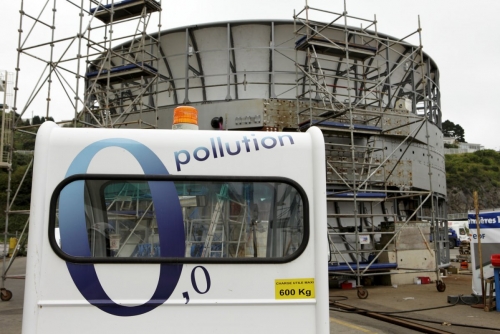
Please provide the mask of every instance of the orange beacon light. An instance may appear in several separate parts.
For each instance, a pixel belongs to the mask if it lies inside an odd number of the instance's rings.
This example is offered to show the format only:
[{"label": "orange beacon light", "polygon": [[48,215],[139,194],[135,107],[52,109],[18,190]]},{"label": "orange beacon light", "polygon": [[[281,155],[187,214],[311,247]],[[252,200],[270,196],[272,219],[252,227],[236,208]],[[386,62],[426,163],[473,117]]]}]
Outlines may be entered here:
[{"label": "orange beacon light", "polygon": [[198,130],[198,112],[196,108],[189,106],[179,106],[174,109],[173,116],[173,122],[172,129],[193,130]]}]

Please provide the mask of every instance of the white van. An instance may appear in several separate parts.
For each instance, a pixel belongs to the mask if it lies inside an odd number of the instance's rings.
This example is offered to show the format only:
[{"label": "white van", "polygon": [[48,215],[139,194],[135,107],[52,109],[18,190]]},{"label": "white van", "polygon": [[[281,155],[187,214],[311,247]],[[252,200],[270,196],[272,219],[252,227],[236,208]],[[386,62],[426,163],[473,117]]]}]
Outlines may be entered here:
[{"label": "white van", "polygon": [[468,220],[463,220],[465,221],[448,221],[448,226],[449,228],[454,230],[457,236],[458,240],[463,241],[470,241],[470,238],[468,234]]},{"label": "white van", "polygon": [[324,145],[321,131],[314,127],[305,133],[63,128],[47,121],[40,128],[36,140],[23,323],[23,333],[287,333],[329,333],[328,292]]}]

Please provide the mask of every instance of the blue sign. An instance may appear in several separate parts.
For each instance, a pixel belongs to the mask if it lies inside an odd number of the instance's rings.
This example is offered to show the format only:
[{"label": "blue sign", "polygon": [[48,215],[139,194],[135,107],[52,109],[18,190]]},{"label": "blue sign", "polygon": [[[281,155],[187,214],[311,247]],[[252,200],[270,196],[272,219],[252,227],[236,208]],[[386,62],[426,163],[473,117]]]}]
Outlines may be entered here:
[{"label": "blue sign", "polygon": [[[481,213],[480,211],[479,216],[480,229],[489,228],[500,228],[500,212],[493,212]],[[476,214],[472,213],[468,214],[469,228],[472,229],[477,229]]]}]

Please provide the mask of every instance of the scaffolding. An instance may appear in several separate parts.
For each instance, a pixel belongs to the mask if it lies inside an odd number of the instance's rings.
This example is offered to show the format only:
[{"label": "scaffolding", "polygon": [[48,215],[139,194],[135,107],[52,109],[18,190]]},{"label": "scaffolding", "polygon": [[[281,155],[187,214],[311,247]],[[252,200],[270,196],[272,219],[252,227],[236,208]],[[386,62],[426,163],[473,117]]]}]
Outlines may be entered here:
[{"label": "scaffolding", "polygon": [[[85,83],[85,99],[82,113],[87,115],[86,119],[81,121],[90,126],[111,127],[117,127],[128,124],[127,118],[131,114],[140,114],[144,112],[153,112],[157,118],[157,103],[159,76],[157,69],[160,58],[158,52],[159,39],[161,35],[159,29],[155,38],[146,32],[151,18],[151,13],[158,13],[161,21],[161,3],[155,0],[127,0],[118,2],[108,1],[104,5],[101,1],[91,0],[90,2],[94,7],[88,10],[93,19],[100,20],[103,24],[80,32],[79,37],[81,46],[83,40],[87,44]],[[142,122],[139,116],[138,127],[143,128],[157,128],[156,124]],[[126,26],[135,29],[131,35],[124,29],[122,34],[118,34],[120,26]],[[98,40],[92,39],[91,35],[99,33],[103,34],[105,38]],[[82,37],[86,32],[87,38]]]},{"label": "scaffolding", "polygon": [[[296,62],[297,121],[301,131],[313,126],[321,128],[325,137],[327,183],[328,233],[330,244],[330,258],[329,271],[332,276],[355,277],[359,298],[367,298],[368,292],[361,287],[375,276],[396,273],[396,269],[405,273],[435,272],[437,277],[437,290],[444,291],[445,285],[440,279],[440,267],[449,262],[445,202],[445,197],[433,190],[433,167],[429,124],[441,127],[440,97],[436,79],[430,76],[430,59],[422,53],[420,21],[417,30],[402,39],[396,40],[381,36],[377,32],[376,20],[366,20],[348,15],[344,0],[344,12],[335,13],[307,6],[294,15]],[[416,147],[426,159],[428,182],[424,187],[413,184],[412,163],[407,157],[415,154]],[[416,245],[420,251],[429,252],[434,261],[428,261],[425,266],[405,267],[404,253]],[[415,46],[405,41],[412,35],[418,35],[419,45]],[[313,20],[319,14],[330,18],[320,21]]]},{"label": "scaffolding", "polygon": [[0,71],[0,92],[2,96],[2,103],[0,107],[2,114],[1,127],[2,131],[0,135],[0,168],[9,168],[11,165],[9,157],[9,149],[12,145],[12,114],[6,112],[9,110],[9,106],[13,101],[13,81],[14,77],[12,73],[5,71]]},{"label": "scaffolding", "polygon": [[[5,227],[2,234],[3,238],[2,244],[3,248],[1,255],[2,257],[2,282],[0,285],[0,297],[2,301],[10,300],[12,293],[4,288],[4,280],[8,278],[7,273],[13,261],[13,255],[7,262],[7,257],[10,253],[15,256],[18,250],[17,246],[13,251],[11,248],[11,236],[8,229],[9,215],[12,206],[11,195],[11,178],[13,155],[14,151],[13,146],[13,120],[14,114],[11,109],[13,100],[13,73],[2,71],[0,74],[0,96],[2,96],[1,113],[0,156],[0,168],[5,169],[8,174],[8,180],[6,192]],[[19,239],[23,239],[24,229]],[[18,195],[16,191],[14,198]]]},{"label": "scaffolding", "polygon": [[[445,173],[436,169],[433,130],[441,128],[441,118],[438,71],[431,71],[431,59],[422,52],[422,43],[416,46],[406,42],[411,35],[421,37],[421,29],[399,40],[377,33],[376,20],[365,20],[347,15],[345,3],[343,14],[308,7],[294,15],[295,35],[291,38],[284,32],[285,26],[270,24],[271,42],[240,43],[237,24],[228,24],[213,36],[225,36],[227,40],[210,39],[204,46],[200,42],[205,35],[196,36],[198,27],[184,28],[183,34],[169,40],[169,50],[161,46],[161,0],[85,0],[64,2],[73,9],[63,14],[78,17],[78,30],[72,35],[60,28],[56,0],[45,0],[39,15],[27,13],[36,6],[27,6],[21,0],[18,52],[11,117],[4,117],[6,126],[2,130],[3,145],[2,160],[9,172],[8,196],[6,216],[21,213],[11,209],[21,185],[10,198],[14,133],[36,134],[36,126],[21,124],[21,118],[45,91],[45,118],[52,117],[54,109],[53,96],[67,96],[70,115],[67,126],[158,128],[158,107],[166,114],[173,105],[193,103],[216,116],[225,115],[225,129],[255,129],[260,126],[262,131],[304,131],[312,125],[323,129],[326,145],[329,237],[331,246],[330,271],[333,275],[356,278],[358,286],[366,278],[393,273],[396,267],[410,273],[435,272],[449,260],[444,189],[435,189],[437,173]],[[395,262],[406,246],[405,241],[420,242],[420,249],[432,253],[432,269],[404,268]],[[24,56],[40,61],[45,69],[37,80],[20,76],[21,60]],[[248,58],[235,59],[247,53],[269,61],[269,70],[243,63]],[[28,87],[30,83],[34,84],[31,95],[18,113],[18,86]],[[158,33],[150,34],[153,16],[158,18]],[[313,20],[314,12],[319,12],[330,19]],[[420,179],[414,174],[418,154],[421,162],[418,168]],[[286,60],[292,65],[291,71],[283,65]],[[4,264],[1,289],[6,277]],[[262,91],[269,96],[253,96]],[[206,61],[202,56],[216,54]],[[445,286],[439,279],[438,290]],[[44,32],[41,40],[36,32]],[[58,94],[56,86],[64,93]]]},{"label": "scaffolding", "polygon": [[[0,155],[0,167],[7,169],[8,175],[5,234],[7,240],[9,216],[21,213],[29,216],[29,210],[12,210],[18,193],[25,179],[31,172],[32,160],[12,198],[11,196],[13,155],[17,153],[32,155],[32,151],[19,152],[14,149],[15,132],[35,135],[39,124],[23,124],[22,119],[33,104],[41,105],[40,100],[45,91],[45,119],[53,119],[52,95],[67,96],[64,117],[69,120],[59,122],[72,127],[104,127],[111,128],[125,126],[132,123],[139,128],[157,128],[156,122],[143,122],[141,117],[129,122],[128,117],[133,114],[152,113],[156,115],[158,111],[158,84],[161,76],[156,69],[160,60],[158,47],[161,27],[161,0],[83,0],[76,2],[68,0],[62,6],[54,0],[47,0],[43,3],[35,2],[28,5],[22,0],[20,10],[18,49],[15,80],[13,75],[2,74],[2,89],[9,86],[12,100],[10,113],[5,113],[6,102],[2,106],[2,127]],[[18,251],[26,241],[28,218],[14,253],[7,264],[4,258],[0,288],[3,300],[8,300],[13,296],[4,286],[8,270]],[[21,63],[24,58],[35,59],[43,64],[43,71],[38,79],[21,76]],[[27,87],[32,85],[32,91],[23,107],[18,109],[19,87]],[[79,18],[71,22],[72,27],[65,27],[63,17],[57,13],[65,5],[64,15]],[[149,28],[153,20],[157,22],[153,26],[157,28],[153,38]],[[75,22],[79,22],[77,31],[71,36]],[[32,14],[39,5],[39,14]]]}]

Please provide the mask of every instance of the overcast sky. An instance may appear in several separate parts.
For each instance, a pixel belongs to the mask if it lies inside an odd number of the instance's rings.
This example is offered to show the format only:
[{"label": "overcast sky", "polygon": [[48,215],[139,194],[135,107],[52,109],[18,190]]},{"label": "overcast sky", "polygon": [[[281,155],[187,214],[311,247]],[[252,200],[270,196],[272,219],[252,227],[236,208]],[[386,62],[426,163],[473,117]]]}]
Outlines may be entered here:
[{"label": "overcast sky", "polygon": [[[349,15],[370,19],[376,15],[378,31],[400,39],[417,30],[419,14],[422,28],[422,43],[425,51],[436,63],[440,71],[441,106],[443,114],[443,121],[448,120],[461,125],[465,130],[466,142],[482,144],[487,148],[500,150],[500,105],[496,100],[500,90],[497,80],[500,75],[500,0],[478,0],[474,1],[452,0],[349,0],[346,5]],[[305,0],[178,0],[172,1],[162,0],[162,29],[209,22],[256,19],[292,19],[294,10],[299,11],[305,7]],[[17,56],[20,0],[4,0],[0,6],[0,20],[2,27],[0,54],[0,70],[15,71]],[[64,23],[70,37],[71,28],[78,32],[78,17],[68,17],[64,14],[71,5],[63,0],[57,0],[57,20],[63,20],[57,29]],[[336,12],[343,12],[344,0],[309,0],[309,6]],[[39,70],[42,66],[34,60],[22,58],[20,67],[23,75],[29,72],[31,83],[35,82],[40,75]],[[24,0],[25,11],[34,16],[38,15],[46,0]],[[31,117],[31,113],[44,115],[46,93],[42,99],[28,107],[24,117]],[[21,82],[18,104],[18,110],[24,106],[31,91],[24,89]],[[58,121],[57,112],[53,114],[53,106],[57,106],[58,99],[67,99],[55,89],[52,95],[51,113]],[[407,41],[418,45],[418,34]],[[28,27],[23,23],[24,36],[29,32]],[[48,8],[52,8],[53,0],[49,0]],[[37,63],[37,67],[31,68],[30,63]]]}]

